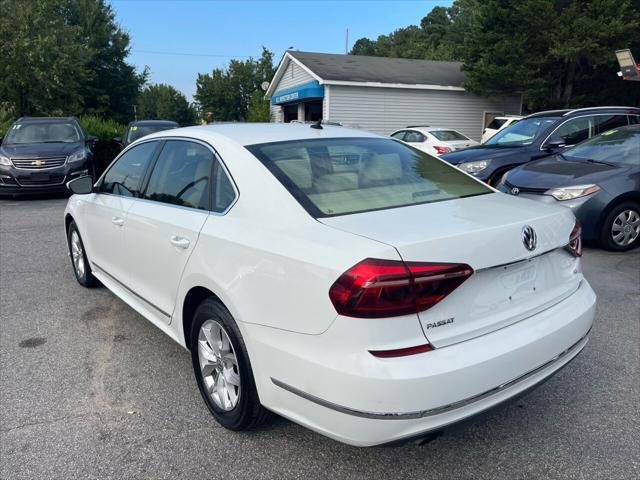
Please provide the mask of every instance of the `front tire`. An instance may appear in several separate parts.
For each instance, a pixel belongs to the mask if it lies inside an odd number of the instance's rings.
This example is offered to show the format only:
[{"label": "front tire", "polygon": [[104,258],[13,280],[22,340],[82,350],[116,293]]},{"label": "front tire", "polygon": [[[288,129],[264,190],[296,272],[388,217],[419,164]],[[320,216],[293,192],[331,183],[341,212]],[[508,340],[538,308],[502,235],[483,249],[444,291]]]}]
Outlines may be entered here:
[{"label": "front tire", "polygon": [[600,238],[601,245],[604,249],[612,251],[626,251],[631,249],[640,244],[640,205],[635,202],[623,202],[612,209],[607,215],[603,223]]},{"label": "front tire", "polygon": [[190,347],[194,372],[200,392],[210,412],[221,425],[228,429],[237,431],[251,429],[263,423],[270,414],[261,404],[257,392],[250,362],[244,342],[237,326],[231,315],[223,305],[214,298],[210,298],[203,301],[195,311],[190,336]]},{"label": "front tire", "polygon": [[87,288],[91,288],[96,287],[99,283],[97,279],[93,276],[82,240],[76,224],[73,220],[69,226],[67,234],[68,244],[73,270],[78,283]]}]

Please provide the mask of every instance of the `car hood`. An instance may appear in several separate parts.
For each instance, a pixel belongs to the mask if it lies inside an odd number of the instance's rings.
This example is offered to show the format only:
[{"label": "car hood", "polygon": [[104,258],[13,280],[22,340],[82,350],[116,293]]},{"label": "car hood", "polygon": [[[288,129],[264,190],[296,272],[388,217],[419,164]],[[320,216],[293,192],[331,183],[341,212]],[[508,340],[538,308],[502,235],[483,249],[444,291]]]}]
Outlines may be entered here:
[{"label": "car hood", "polygon": [[2,145],[0,148],[0,153],[11,158],[43,158],[61,156],[66,156],[83,147],[83,143],[78,142],[76,143],[45,143],[35,144],[13,145]]},{"label": "car hood", "polygon": [[505,179],[510,185],[522,188],[545,189],[575,185],[584,185],[601,183],[613,176],[626,172],[630,167],[617,166],[572,159],[557,154],[547,158],[525,164],[509,172]]},{"label": "car hood", "polygon": [[499,147],[483,145],[477,146],[439,156],[440,158],[452,164],[456,165],[464,162],[468,162],[476,160],[495,159],[493,158],[507,157],[521,154],[521,153],[525,147]]}]

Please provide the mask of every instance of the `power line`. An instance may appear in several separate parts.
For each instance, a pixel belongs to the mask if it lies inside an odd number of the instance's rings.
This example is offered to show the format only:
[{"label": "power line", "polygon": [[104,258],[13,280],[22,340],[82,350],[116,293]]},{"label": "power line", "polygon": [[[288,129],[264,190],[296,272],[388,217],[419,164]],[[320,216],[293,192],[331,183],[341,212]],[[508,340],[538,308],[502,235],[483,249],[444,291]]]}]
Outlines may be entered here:
[{"label": "power line", "polygon": [[185,56],[196,57],[204,57],[227,58],[247,58],[252,57],[257,58],[261,55],[234,55],[212,54],[201,53],[183,52],[156,51],[154,50],[141,50],[135,49],[131,52],[138,53],[161,55]]}]

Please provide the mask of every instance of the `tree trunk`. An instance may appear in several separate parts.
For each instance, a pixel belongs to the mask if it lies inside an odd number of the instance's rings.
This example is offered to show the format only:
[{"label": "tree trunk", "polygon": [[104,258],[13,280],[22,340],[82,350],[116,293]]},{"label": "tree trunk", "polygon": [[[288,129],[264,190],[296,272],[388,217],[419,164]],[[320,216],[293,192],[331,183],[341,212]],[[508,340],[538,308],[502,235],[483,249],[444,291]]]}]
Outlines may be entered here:
[{"label": "tree trunk", "polygon": [[574,82],[578,65],[577,61],[569,59],[565,59],[566,70],[563,83],[563,87],[562,100],[564,108],[568,108],[572,95]]}]

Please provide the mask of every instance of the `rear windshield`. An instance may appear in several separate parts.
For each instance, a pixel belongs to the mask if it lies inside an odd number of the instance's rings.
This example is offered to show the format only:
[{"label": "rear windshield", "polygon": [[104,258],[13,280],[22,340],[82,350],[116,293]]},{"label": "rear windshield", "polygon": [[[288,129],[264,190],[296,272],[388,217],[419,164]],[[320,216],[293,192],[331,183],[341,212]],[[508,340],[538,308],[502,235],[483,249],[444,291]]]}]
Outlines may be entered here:
[{"label": "rear windshield", "polygon": [[445,162],[395,140],[372,138],[331,138],[281,142],[248,146],[248,150],[262,162],[312,216],[318,218],[428,203],[491,193],[491,189],[480,182],[471,178]]},{"label": "rear windshield", "polygon": [[82,141],[81,133],[74,123],[33,122],[35,123],[15,123],[8,131],[4,140],[3,144],[26,144],[49,143],[76,143]]},{"label": "rear windshield", "polygon": [[131,143],[145,136],[157,132],[177,128],[177,126],[164,124],[158,125],[152,125],[132,126],[129,131],[127,142]]},{"label": "rear windshield", "polygon": [[469,138],[463,135],[456,131],[450,130],[433,130],[429,132],[439,140],[444,141],[469,140]]}]

